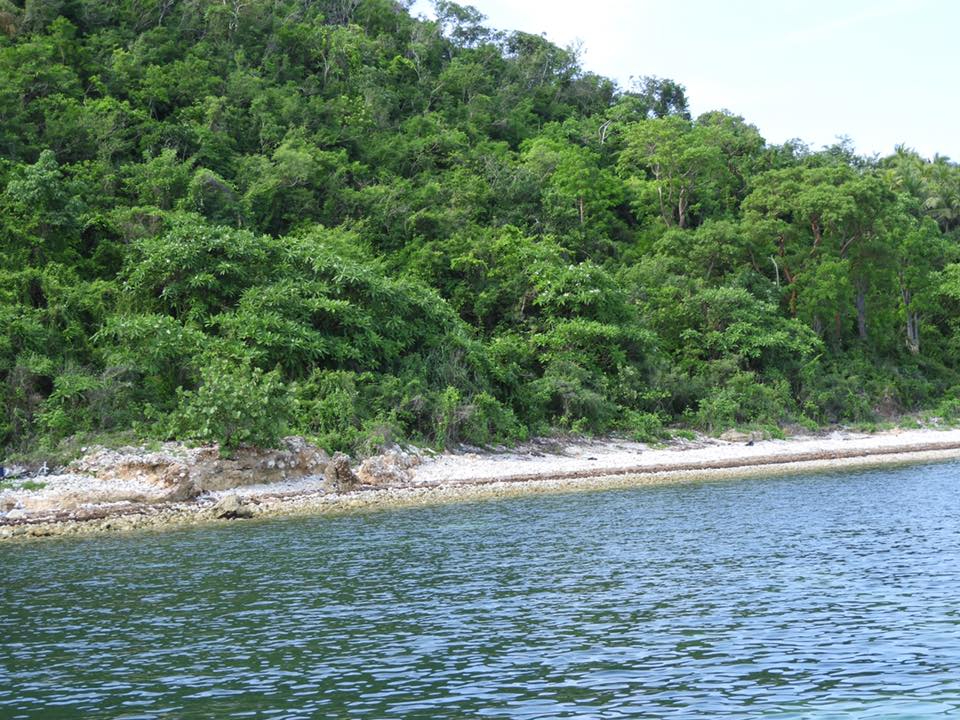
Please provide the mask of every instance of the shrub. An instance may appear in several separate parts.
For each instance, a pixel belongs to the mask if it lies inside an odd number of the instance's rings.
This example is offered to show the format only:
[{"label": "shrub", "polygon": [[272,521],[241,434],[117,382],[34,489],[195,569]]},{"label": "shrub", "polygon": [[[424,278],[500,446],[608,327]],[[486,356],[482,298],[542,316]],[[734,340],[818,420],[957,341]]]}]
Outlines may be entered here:
[{"label": "shrub", "polygon": [[664,434],[664,429],[662,419],[659,414],[628,411],[625,416],[624,426],[630,433],[633,440],[640,442],[653,442],[659,440]]},{"label": "shrub", "polygon": [[212,357],[201,371],[201,385],[195,390],[177,389],[178,405],[169,418],[167,434],[175,438],[219,443],[222,448],[228,451],[246,444],[272,448],[284,435],[294,415],[294,400],[289,388],[283,384],[279,371],[266,372],[250,365],[249,360],[233,361],[220,357]]},{"label": "shrub", "polygon": [[53,379],[54,390],[42,403],[37,419],[37,424],[45,433],[47,443],[53,442],[79,432],[102,431],[129,424],[132,420],[130,397],[132,383],[128,373],[121,369],[110,368],[97,375],[83,368],[67,367]]},{"label": "shrub", "polygon": [[493,442],[502,442],[520,439],[526,439],[526,432],[517,420],[511,409],[505,407],[491,395],[485,392],[475,394],[467,407],[469,412],[463,424],[462,433],[463,439],[473,444],[484,445]]},{"label": "shrub", "polygon": [[573,362],[560,360],[549,365],[542,376],[530,384],[533,402],[542,409],[539,414],[564,428],[579,432],[599,432],[611,427],[617,417],[619,408],[603,394],[602,389],[594,386],[598,379],[592,373]]},{"label": "shrub", "polygon": [[782,380],[766,384],[760,382],[754,373],[742,372],[736,373],[723,384],[715,388],[701,401],[695,414],[695,421],[697,425],[711,432],[747,423],[775,425],[785,420],[791,414],[792,402],[788,384]]},{"label": "shrub", "polygon": [[937,405],[933,412],[933,414],[949,424],[955,424],[960,418],[960,386],[956,386],[946,393],[946,397]]}]

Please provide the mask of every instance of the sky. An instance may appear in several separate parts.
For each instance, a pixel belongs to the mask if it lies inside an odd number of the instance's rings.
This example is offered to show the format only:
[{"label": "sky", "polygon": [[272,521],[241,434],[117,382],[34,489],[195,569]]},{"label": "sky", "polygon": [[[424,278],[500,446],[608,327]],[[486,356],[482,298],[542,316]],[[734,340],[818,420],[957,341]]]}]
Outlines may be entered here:
[{"label": "sky", "polygon": [[[710,110],[726,109],[743,116],[772,144],[799,137],[814,149],[835,143],[840,136],[848,136],[862,155],[888,155],[901,143],[930,158],[936,153],[960,161],[960,36],[960,2],[949,0],[609,0],[578,1],[541,0],[460,0],[486,14],[490,28],[538,33],[562,47],[582,43],[581,64],[585,69],[611,78],[627,89],[631,78],[649,75],[672,79],[685,86],[693,117]],[[431,16],[429,1],[416,0],[413,13]]]}]

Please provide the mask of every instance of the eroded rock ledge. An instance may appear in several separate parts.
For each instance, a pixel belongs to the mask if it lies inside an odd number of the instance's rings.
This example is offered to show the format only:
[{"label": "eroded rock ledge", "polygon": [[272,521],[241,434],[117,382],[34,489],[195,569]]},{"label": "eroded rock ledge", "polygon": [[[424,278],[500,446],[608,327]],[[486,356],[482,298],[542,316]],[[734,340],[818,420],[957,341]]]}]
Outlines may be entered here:
[{"label": "eroded rock ledge", "polygon": [[300,438],[287,438],[279,450],[242,450],[225,459],[215,447],[190,448],[172,443],[154,448],[94,449],[60,474],[0,485],[0,538],[84,534],[275,516],[350,511],[359,508],[428,504],[538,492],[549,492],[761,474],[766,475],[909,462],[960,459],[960,431],[895,430],[871,435],[841,432],[783,440],[759,439],[749,436],[724,439],[699,437],[656,447],[618,439],[535,440],[519,448],[490,451],[468,448],[438,456],[398,447],[355,466],[345,454],[329,455]]},{"label": "eroded rock ledge", "polygon": [[118,450],[98,449],[69,465],[67,473],[94,477],[106,484],[124,482],[146,483],[157,487],[161,494],[158,499],[164,501],[186,500],[205,492],[226,490],[258,483],[274,483],[289,479],[323,474],[331,460],[325,452],[298,437],[290,437],[282,441],[281,448],[274,450],[241,448],[225,458],[217,445],[189,448],[177,443],[166,443],[160,451],[146,452],[138,448],[123,448]]},{"label": "eroded rock ledge", "polygon": [[267,500],[306,495],[337,495],[367,489],[402,486],[413,480],[413,469],[421,462],[418,454],[397,449],[368,459],[355,468],[349,456],[337,452],[333,457],[300,437],[288,437],[275,449],[242,448],[224,457],[217,446],[188,447],[179,443],[165,443],[157,447],[94,448],[56,474],[10,480],[0,487],[0,537],[23,534],[29,527],[48,523],[85,522],[111,519],[116,528],[131,524],[132,519],[190,512],[221,519],[249,518],[255,514],[251,509]]}]

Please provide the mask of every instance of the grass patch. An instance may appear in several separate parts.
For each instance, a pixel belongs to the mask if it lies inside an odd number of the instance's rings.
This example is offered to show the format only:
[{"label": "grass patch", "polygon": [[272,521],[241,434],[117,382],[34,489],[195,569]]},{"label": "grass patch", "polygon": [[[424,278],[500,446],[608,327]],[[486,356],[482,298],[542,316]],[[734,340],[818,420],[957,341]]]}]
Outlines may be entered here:
[{"label": "grass patch", "polygon": [[24,490],[31,491],[44,489],[48,484],[44,482],[30,479],[25,480],[11,479],[0,480],[0,490]]},{"label": "grass patch", "polygon": [[[5,464],[15,464],[30,467],[38,467],[46,463],[49,470],[64,467],[74,460],[83,456],[90,447],[97,446],[112,448],[139,444],[136,434],[130,430],[121,432],[105,433],[84,432],[62,439],[54,444],[43,444],[28,451],[10,453]],[[160,443],[156,442],[158,449]]]}]

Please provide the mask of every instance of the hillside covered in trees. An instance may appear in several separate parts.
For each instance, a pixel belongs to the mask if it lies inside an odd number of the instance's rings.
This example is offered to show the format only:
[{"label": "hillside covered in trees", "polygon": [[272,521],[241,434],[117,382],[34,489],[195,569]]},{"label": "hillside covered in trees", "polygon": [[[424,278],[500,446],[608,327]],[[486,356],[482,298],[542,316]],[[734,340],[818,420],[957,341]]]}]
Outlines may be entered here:
[{"label": "hillside covered in trees", "polygon": [[960,169],[945,158],[924,159],[905,148],[884,159],[856,157],[845,143],[815,152],[798,142],[772,146],[743,118],[722,110],[690,118],[682,85],[646,77],[627,90],[580,68],[576,54],[529,33],[492,31],[474,9],[438,0],[436,21],[413,18],[404,3],[384,0],[0,0],[0,444],[9,451],[56,446],[62,439],[131,431],[145,437],[270,444],[282,433],[300,432],[331,448],[363,451],[387,440],[488,443],[559,431],[655,436],[668,424],[718,431],[731,426],[866,422],[924,409],[949,417],[960,410]]}]

